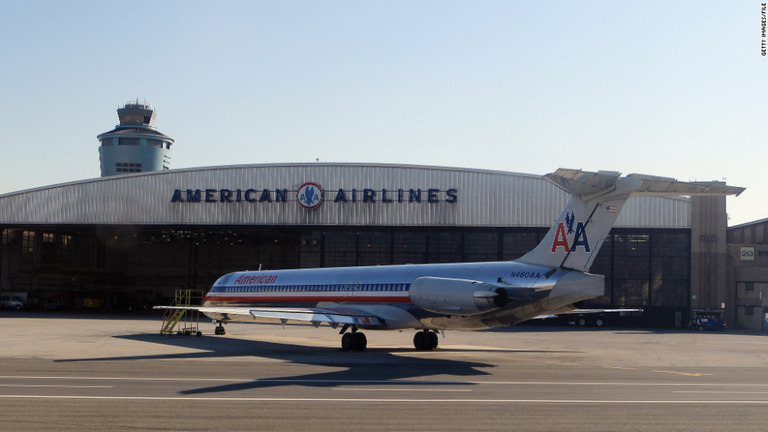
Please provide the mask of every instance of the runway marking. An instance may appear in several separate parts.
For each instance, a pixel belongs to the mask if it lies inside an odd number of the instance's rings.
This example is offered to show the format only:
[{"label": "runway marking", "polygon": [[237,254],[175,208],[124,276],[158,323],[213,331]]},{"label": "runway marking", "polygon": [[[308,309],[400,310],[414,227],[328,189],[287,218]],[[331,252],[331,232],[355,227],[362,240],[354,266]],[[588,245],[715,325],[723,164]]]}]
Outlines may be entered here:
[{"label": "runway marking", "polygon": [[104,385],[100,386],[96,385],[65,385],[43,384],[0,384],[0,387],[26,388],[114,388],[114,386],[108,385]]},{"label": "runway marking", "polygon": [[402,392],[471,392],[474,390],[468,389],[419,389],[415,388],[411,389],[403,388],[394,389],[380,388],[334,388],[333,391],[352,391],[356,392],[363,391]]},{"label": "runway marking", "polygon": [[500,404],[516,403],[525,404],[579,404],[624,405],[636,404],[641,405],[659,404],[730,405],[768,405],[768,400],[733,400],[729,401],[717,400],[706,401],[698,400],[591,400],[567,399],[560,400],[544,399],[405,399],[401,398],[393,399],[330,398],[322,398],[250,397],[170,397],[148,396],[72,396],[50,395],[0,395],[0,399],[50,399],[73,400],[111,400],[134,401],[179,401],[222,402],[226,403],[237,402],[324,402],[337,403],[341,402],[360,403],[465,403]]},{"label": "runway marking", "polygon": [[768,392],[754,392],[732,391],[721,391],[717,390],[705,391],[673,391],[673,393],[690,394],[697,394],[695,393],[704,394],[768,394]]},{"label": "runway marking", "polygon": [[674,374],[684,376],[696,377],[707,376],[712,376],[712,374],[704,373],[692,373],[675,371],[653,370],[651,371],[654,372],[659,373]]},{"label": "runway marking", "polygon": [[0,379],[52,380],[72,380],[95,381],[147,381],[170,382],[178,381],[181,382],[187,381],[194,382],[224,382],[245,383],[255,381],[252,379],[240,379],[218,378],[200,378],[146,377],[94,377],[74,376],[70,377],[58,376],[0,376]]},{"label": "runway marking", "polygon": [[614,369],[623,370],[636,371],[639,369],[635,368],[628,367],[612,366],[603,366],[603,368]]},{"label": "runway marking", "polygon": [[[157,377],[92,377],[72,376],[68,377],[60,376],[0,376],[0,379],[21,380],[58,380],[81,381],[129,381],[162,382],[220,383],[254,383],[258,382],[269,383],[304,384],[308,385],[319,384],[334,384],[345,385],[368,384],[409,385],[516,385],[543,386],[617,386],[636,387],[659,386],[696,387],[706,386],[711,387],[763,387],[768,388],[768,383],[689,383],[653,382],[581,382],[559,381],[427,381],[391,380],[355,380],[333,379],[319,379],[315,380],[282,378],[248,379],[222,378],[189,378]],[[666,373],[679,373],[669,371]]]},{"label": "runway marking", "polygon": [[[694,373],[675,371],[652,370],[652,372],[661,373],[674,374],[684,376],[696,377],[707,376],[712,376],[712,374],[704,373]],[[630,367],[610,366],[603,366],[603,368],[610,369],[624,370],[631,371],[636,371],[639,369]]]}]

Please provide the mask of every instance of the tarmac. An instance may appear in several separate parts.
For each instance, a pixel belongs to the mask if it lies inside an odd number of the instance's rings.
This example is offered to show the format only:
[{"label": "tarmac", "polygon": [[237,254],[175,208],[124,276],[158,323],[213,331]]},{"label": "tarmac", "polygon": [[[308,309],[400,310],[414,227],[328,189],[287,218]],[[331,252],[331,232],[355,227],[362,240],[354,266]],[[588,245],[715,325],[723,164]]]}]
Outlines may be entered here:
[{"label": "tarmac", "polygon": [[121,316],[0,311],[0,431],[231,430],[279,431],[660,431],[768,431],[768,337],[767,333],[666,331],[523,326],[491,331],[447,331],[436,351],[423,352],[412,349],[413,332],[367,331],[368,349],[363,352],[341,352],[338,331],[328,327],[228,324],[226,336],[213,336],[213,323],[200,320],[201,336],[162,336],[160,316]]}]

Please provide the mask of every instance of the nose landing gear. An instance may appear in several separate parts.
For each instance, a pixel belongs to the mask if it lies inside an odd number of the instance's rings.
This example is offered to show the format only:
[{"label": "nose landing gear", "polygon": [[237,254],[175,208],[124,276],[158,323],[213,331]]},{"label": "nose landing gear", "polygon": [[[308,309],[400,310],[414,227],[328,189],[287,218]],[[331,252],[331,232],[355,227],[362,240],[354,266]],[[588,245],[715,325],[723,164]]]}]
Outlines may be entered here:
[{"label": "nose landing gear", "polygon": [[225,335],[226,333],[225,328],[224,330],[223,322],[219,321],[217,326],[215,328],[215,335]]}]

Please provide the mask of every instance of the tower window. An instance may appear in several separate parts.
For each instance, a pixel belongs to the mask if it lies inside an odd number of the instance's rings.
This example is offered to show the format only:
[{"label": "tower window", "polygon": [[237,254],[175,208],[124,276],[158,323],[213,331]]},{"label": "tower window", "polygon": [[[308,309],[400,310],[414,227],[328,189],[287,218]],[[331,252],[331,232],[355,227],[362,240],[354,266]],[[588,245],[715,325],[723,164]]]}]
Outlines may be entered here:
[{"label": "tower window", "polygon": [[137,146],[141,143],[140,142],[139,138],[120,138],[119,141],[119,145],[124,146]]},{"label": "tower window", "polygon": [[115,163],[116,172],[121,173],[142,172],[142,163]]}]

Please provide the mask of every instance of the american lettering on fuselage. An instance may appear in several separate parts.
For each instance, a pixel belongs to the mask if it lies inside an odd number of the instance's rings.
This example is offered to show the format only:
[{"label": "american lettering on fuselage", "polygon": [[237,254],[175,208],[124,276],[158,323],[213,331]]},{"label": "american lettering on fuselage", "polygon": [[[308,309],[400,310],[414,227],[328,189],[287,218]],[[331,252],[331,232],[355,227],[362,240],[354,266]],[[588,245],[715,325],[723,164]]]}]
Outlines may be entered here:
[{"label": "american lettering on fuselage", "polygon": [[234,285],[242,285],[265,284],[271,284],[275,283],[278,278],[278,275],[259,275],[257,276],[241,276],[236,280],[234,281]]},{"label": "american lettering on fuselage", "polygon": [[[431,264],[234,272],[222,276],[216,281],[200,306],[159,306],[155,308],[200,311],[217,322],[216,334],[224,334],[224,323],[232,321],[269,321],[326,324],[340,329],[343,350],[365,350],[368,338],[359,330],[417,330],[413,342],[416,349],[435,349],[438,344],[437,331],[448,329],[476,329],[511,325],[541,316],[566,313],[585,313],[576,306],[579,302],[604,295],[604,276],[588,273],[603,241],[590,243],[590,239],[605,239],[630,195],[738,195],[744,189],[717,183],[683,183],[672,179],[633,174],[622,176],[616,172],[561,169],[543,177],[571,195],[569,202],[541,241],[534,249],[515,261],[442,264]],[[457,202],[457,189],[336,189],[334,202]],[[254,189],[199,189],[174,192],[172,202],[232,202],[260,200],[283,203],[288,195],[287,189],[258,190]],[[320,186],[312,182],[302,185],[303,193],[295,192],[307,209],[322,202]]]}]

